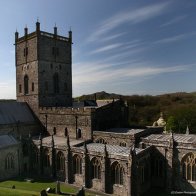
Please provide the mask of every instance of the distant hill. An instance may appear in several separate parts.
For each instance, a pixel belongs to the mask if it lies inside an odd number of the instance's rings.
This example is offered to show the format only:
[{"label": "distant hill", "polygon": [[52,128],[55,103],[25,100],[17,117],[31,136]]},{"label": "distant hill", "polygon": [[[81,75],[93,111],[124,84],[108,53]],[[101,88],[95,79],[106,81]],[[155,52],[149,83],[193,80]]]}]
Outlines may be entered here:
[{"label": "distant hill", "polygon": [[112,98],[117,99],[119,99],[121,95],[113,93],[108,93],[104,91],[100,91],[102,92],[98,92],[93,94],[83,95],[79,97],[74,98],[74,100],[78,101],[79,99],[79,101],[90,100],[95,100],[95,96],[96,98],[96,99],[102,100],[107,99],[114,99]]}]

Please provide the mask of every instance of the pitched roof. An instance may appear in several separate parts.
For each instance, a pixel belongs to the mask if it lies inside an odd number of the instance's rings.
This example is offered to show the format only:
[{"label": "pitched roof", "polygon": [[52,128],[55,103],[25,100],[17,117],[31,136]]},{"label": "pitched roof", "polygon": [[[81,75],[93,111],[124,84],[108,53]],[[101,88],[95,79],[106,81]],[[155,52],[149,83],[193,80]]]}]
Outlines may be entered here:
[{"label": "pitched roof", "polygon": [[0,102],[0,124],[13,124],[17,122],[18,121],[20,121],[20,123],[26,123],[35,122],[35,119],[31,111],[26,103],[14,102]]},{"label": "pitched roof", "polygon": [[20,143],[12,136],[10,135],[0,135],[0,149],[6,147],[18,144]]}]

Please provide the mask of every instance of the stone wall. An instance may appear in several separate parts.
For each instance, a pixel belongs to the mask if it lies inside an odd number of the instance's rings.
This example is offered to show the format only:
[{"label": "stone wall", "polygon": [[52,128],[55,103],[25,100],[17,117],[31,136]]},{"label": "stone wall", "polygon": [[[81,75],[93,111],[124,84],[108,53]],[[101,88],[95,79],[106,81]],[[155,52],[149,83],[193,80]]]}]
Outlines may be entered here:
[{"label": "stone wall", "polygon": [[[54,134],[54,130],[56,130],[56,135],[59,136],[65,136],[65,130],[67,129],[68,135],[69,133],[70,138],[81,139],[88,140],[86,139],[91,139],[92,135],[92,119],[91,117],[94,110],[93,108],[67,108],[59,107],[55,108],[55,107],[48,108],[42,107],[44,108],[40,108],[40,119],[43,124],[46,128],[47,125],[47,130],[50,134]],[[81,138],[77,138],[77,133],[80,128],[81,132]]]}]

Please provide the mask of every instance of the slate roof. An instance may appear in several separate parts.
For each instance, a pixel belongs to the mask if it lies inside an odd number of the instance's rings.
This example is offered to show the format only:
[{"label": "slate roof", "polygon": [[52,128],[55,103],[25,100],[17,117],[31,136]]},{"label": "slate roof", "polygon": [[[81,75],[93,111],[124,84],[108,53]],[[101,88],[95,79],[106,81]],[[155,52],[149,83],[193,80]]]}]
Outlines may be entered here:
[{"label": "slate roof", "polygon": [[0,124],[13,124],[17,122],[18,121],[20,121],[20,123],[26,123],[35,122],[35,119],[31,111],[26,103],[14,102],[0,102]]},{"label": "slate roof", "polygon": [[133,135],[139,133],[140,133],[146,130],[147,129],[138,129],[124,128],[111,128],[113,129],[108,129],[105,131],[94,131],[97,133],[101,132],[104,133],[118,133],[122,134]]},{"label": "slate roof", "polygon": [[[53,137],[54,139],[54,145],[57,147],[63,147],[67,146],[67,138],[59,136],[54,135]],[[52,142],[52,136],[46,136],[48,137],[44,137],[42,140],[42,144],[43,146],[47,146],[50,147]],[[76,145],[80,143],[84,142],[84,140],[74,140],[70,139],[70,146]],[[34,138],[33,141],[36,145],[39,145],[40,143],[40,141],[38,137],[36,138]]]},{"label": "slate roof", "polygon": [[[111,154],[115,155],[128,156],[130,155],[130,150],[132,150],[128,147],[124,147],[116,145],[112,145],[106,144],[106,148],[108,153]],[[87,150],[91,152],[93,151],[95,152],[104,153],[105,148],[105,144],[97,143],[89,143],[91,144],[87,144]],[[138,154],[144,150],[144,149],[135,148],[136,154]],[[82,146],[78,148],[83,149],[85,148]]]},{"label": "slate roof", "polygon": [[0,135],[0,149],[6,147],[19,144],[19,143],[13,136],[9,135]]},{"label": "slate roof", "polygon": [[[196,143],[196,135],[191,134],[185,135],[187,134],[174,134],[174,140],[179,143]],[[169,141],[171,138],[171,134],[153,134],[149,136],[144,138],[146,140],[154,140],[158,141],[163,142]]]}]

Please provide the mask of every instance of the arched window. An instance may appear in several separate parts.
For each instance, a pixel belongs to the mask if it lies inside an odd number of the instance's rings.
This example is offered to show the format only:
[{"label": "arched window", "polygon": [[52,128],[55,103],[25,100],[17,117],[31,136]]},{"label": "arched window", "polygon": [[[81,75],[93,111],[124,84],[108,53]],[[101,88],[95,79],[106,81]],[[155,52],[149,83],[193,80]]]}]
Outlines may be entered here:
[{"label": "arched window", "polygon": [[126,142],[120,142],[120,146],[125,147],[127,146]]},{"label": "arched window", "polygon": [[64,155],[60,150],[57,154],[57,170],[65,170],[65,159]]},{"label": "arched window", "polygon": [[59,93],[59,77],[57,73],[55,73],[53,77],[53,81],[54,93],[57,94]]},{"label": "arched window", "polygon": [[73,164],[74,174],[82,174],[82,159],[79,155],[75,155],[73,158]]},{"label": "arched window", "polygon": [[29,92],[28,84],[29,80],[29,79],[27,75],[25,75],[24,78],[24,94],[28,94]]},{"label": "arched window", "polygon": [[96,141],[96,143],[108,144],[107,143],[103,138],[102,138],[98,138]]},{"label": "arched window", "polygon": [[196,154],[190,153],[188,153],[182,160],[181,164],[182,166],[182,174],[184,179],[191,181],[196,181]]},{"label": "arched window", "polygon": [[101,179],[101,165],[100,161],[96,158],[93,158],[91,161],[91,167],[92,179],[96,179],[94,178],[98,179]]},{"label": "arched window", "polygon": [[22,147],[23,154],[24,156],[28,156],[28,146],[25,142]]},{"label": "arched window", "polygon": [[82,136],[81,129],[77,129],[77,139],[80,139]]},{"label": "arched window", "polygon": [[68,130],[66,126],[64,134],[66,138],[68,135]]},{"label": "arched window", "polygon": [[164,169],[163,161],[160,157],[158,158],[154,158],[152,161],[152,166],[151,164],[152,170],[152,175],[155,177],[163,177],[163,173]]},{"label": "arched window", "polygon": [[14,156],[12,154],[8,154],[6,157],[5,162],[5,169],[7,170],[14,169]]},{"label": "arched window", "polygon": [[124,170],[122,166],[117,162],[114,162],[112,165],[111,172],[112,170],[112,178],[113,184],[118,184],[123,185],[124,183]]},{"label": "arched window", "polygon": [[39,158],[38,151],[35,147],[32,151],[32,157],[33,163],[32,161],[33,168],[35,168],[39,161]]},{"label": "arched window", "polygon": [[44,150],[43,157],[43,166],[46,167],[50,167],[50,161],[49,150],[47,148]]}]

